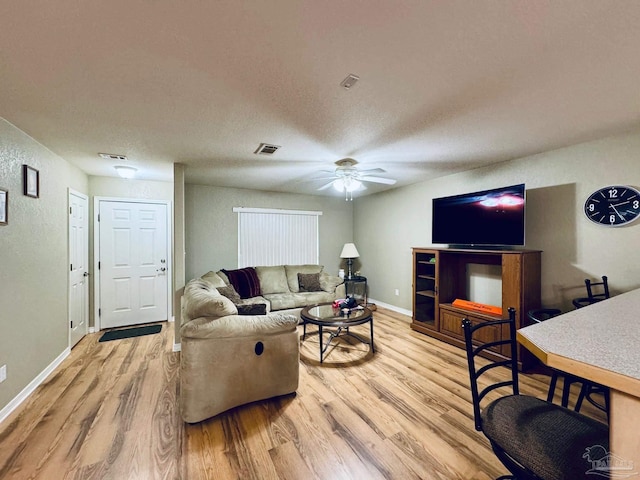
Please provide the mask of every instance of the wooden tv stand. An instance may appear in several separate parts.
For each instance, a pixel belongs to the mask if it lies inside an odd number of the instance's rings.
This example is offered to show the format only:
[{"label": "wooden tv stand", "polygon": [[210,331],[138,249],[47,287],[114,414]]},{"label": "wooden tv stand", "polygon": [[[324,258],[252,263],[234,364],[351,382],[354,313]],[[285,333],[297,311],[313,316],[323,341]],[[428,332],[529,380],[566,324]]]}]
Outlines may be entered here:
[{"label": "wooden tv stand", "polygon": [[[417,331],[454,345],[464,348],[464,340],[461,324],[463,318],[468,318],[473,324],[506,317],[508,307],[516,308],[516,329],[527,325],[527,310],[540,308],[541,286],[541,250],[484,250],[428,247],[426,248],[413,248],[413,312],[411,328]],[[452,305],[455,299],[469,300],[467,282],[468,278],[467,269],[470,264],[493,265],[500,267],[502,287],[502,315],[493,315]],[[526,349],[519,347],[519,362],[525,371],[536,362],[534,358]],[[506,326],[503,332],[499,327],[487,332],[485,340],[500,340],[507,332]],[[492,356],[496,358],[511,358],[509,347],[498,348]]]}]

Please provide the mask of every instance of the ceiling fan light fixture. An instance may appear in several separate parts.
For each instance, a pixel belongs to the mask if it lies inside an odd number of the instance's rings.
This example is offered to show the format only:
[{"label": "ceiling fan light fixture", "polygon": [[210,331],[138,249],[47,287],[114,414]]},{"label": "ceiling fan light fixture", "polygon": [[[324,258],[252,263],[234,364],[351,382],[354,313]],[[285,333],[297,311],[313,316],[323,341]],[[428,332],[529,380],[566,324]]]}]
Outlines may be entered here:
[{"label": "ceiling fan light fixture", "polygon": [[339,178],[334,181],[333,184],[334,189],[340,192],[353,192],[362,188],[362,184],[359,180],[351,178],[346,177],[344,178]]}]

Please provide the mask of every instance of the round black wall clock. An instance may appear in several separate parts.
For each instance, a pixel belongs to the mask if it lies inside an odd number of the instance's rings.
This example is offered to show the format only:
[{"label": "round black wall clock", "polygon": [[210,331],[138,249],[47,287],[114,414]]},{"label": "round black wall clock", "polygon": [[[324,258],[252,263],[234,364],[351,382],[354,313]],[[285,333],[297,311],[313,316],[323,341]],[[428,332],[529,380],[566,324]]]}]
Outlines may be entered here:
[{"label": "round black wall clock", "polygon": [[619,226],[627,224],[637,219],[640,215],[640,191],[632,187],[616,185],[602,188],[592,193],[587,199],[584,205],[584,212],[588,219],[598,224],[608,226]]}]

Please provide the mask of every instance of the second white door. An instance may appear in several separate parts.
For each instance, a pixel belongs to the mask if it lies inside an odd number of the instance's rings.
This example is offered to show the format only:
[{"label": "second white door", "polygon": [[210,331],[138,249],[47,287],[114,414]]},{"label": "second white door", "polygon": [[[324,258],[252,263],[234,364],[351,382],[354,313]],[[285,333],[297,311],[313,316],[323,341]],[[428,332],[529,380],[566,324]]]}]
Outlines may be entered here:
[{"label": "second white door", "polygon": [[108,201],[100,200],[99,205],[99,223],[100,325],[100,329],[168,320],[167,204]]},{"label": "second white door", "polygon": [[69,338],[69,346],[73,347],[88,333],[89,291],[87,278],[89,274],[88,255],[88,197],[82,193],[69,190],[69,260],[70,264],[69,283],[69,323],[70,327]]}]

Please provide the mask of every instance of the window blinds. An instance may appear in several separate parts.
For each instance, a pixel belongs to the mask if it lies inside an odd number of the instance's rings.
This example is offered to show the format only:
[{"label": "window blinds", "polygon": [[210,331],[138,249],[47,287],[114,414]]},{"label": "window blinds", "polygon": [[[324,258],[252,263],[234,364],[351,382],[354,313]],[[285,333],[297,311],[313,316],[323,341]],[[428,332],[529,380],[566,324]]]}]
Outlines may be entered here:
[{"label": "window blinds", "polygon": [[323,213],[316,211],[307,211],[249,208],[237,207],[232,210],[238,213],[238,268],[253,266],[261,266],[307,264],[319,264],[319,217]]}]

